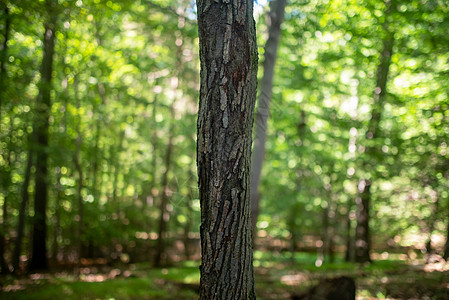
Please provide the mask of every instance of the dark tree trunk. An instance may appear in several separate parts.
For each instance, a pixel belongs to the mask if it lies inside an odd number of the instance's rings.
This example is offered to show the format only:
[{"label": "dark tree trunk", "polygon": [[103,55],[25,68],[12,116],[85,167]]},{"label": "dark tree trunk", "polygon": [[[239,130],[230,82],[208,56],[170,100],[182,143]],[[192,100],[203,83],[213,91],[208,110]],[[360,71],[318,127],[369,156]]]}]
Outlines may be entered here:
[{"label": "dark tree trunk", "polygon": [[357,208],[357,222],[355,238],[355,261],[359,263],[369,262],[371,261],[370,256],[371,243],[370,239],[369,220],[370,215],[369,214],[371,194],[370,193],[371,182],[368,180],[364,180],[362,179],[359,183],[359,187],[360,195],[356,198]]},{"label": "dark tree trunk", "polygon": [[55,26],[55,15],[52,11],[52,3],[47,2],[49,18],[45,25],[45,29],[43,45],[44,45],[43,56],[41,70],[41,80],[36,105],[36,117],[34,127],[34,131],[36,138],[36,162],[35,185],[34,210],[32,246],[32,254],[29,271],[44,270],[48,268],[46,242],[47,234],[46,229],[46,220],[48,177],[47,171],[48,147],[48,136],[49,120],[51,109],[51,101],[50,97],[52,73],[54,48]]},{"label": "dark tree trunk", "polygon": [[56,181],[55,202],[54,225],[53,231],[52,252],[51,257],[53,262],[56,263],[58,262],[59,245],[58,240],[60,236],[61,231],[60,220],[60,206],[61,200],[64,196],[64,190],[61,181],[62,176],[60,167],[56,167]]},{"label": "dark tree trunk", "polygon": [[[7,216],[8,211],[7,207],[9,198],[10,172],[6,170],[0,170],[0,175],[1,187],[4,191],[4,197],[2,209],[3,213],[2,222],[2,228],[0,228],[0,265],[2,273],[9,273],[10,271],[5,258],[6,244],[6,240],[5,235],[7,231]],[[6,64],[8,52],[7,44],[9,39],[10,29],[10,17],[9,10],[6,3],[2,3],[3,16],[5,23],[4,27],[3,40],[1,52],[0,71],[0,125],[2,120],[3,99],[7,99],[7,96],[5,92],[6,86]],[[10,161],[10,154],[8,156],[4,161]]]},{"label": "dark tree trunk", "polygon": [[348,262],[354,262],[354,239],[352,233],[353,227],[351,223],[352,223],[351,216],[351,205],[348,205],[348,213],[346,219],[346,242],[345,261]]},{"label": "dark tree trunk", "polygon": [[29,195],[28,188],[30,183],[31,175],[31,169],[34,155],[31,143],[32,143],[31,138],[30,138],[28,154],[26,167],[25,172],[24,179],[21,192],[21,201],[19,211],[19,218],[17,228],[17,237],[15,241],[12,263],[13,267],[13,272],[19,271],[20,265],[20,257],[22,249],[22,244],[24,233],[25,224],[25,220],[27,213],[27,207],[29,200]]},{"label": "dark tree trunk", "polygon": [[252,156],[251,175],[251,194],[252,216],[252,235],[254,244],[257,234],[257,220],[259,212],[259,199],[260,201],[259,186],[261,173],[265,152],[265,146],[267,126],[267,122],[269,114],[269,107],[272,95],[272,89],[275,63],[277,55],[277,50],[281,33],[281,24],[283,20],[286,3],[286,0],[275,0],[270,3],[268,38],[265,46],[264,61],[263,67],[264,71],[261,85],[261,89],[258,101],[257,111],[255,115],[255,131],[254,148]]},{"label": "dark tree trunk", "polygon": [[252,253],[250,191],[250,171],[252,132],[257,81],[257,50],[253,12],[253,0],[236,2],[230,1],[211,1],[197,0],[201,69],[201,82],[199,107],[197,157],[201,211],[201,225],[200,229],[202,254],[200,289],[200,299],[255,299]]},{"label": "dark tree trunk", "polygon": [[[376,87],[374,93],[374,101],[370,120],[366,137],[368,142],[366,148],[367,159],[371,161],[364,164],[364,168],[366,172],[371,172],[369,171],[375,168],[372,161],[376,159],[374,154],[376,151],[374,143],[379,134],[379,126],[383,107],[386,101],[387,91],[386,92],[387,81],[393,48],[394,39],[394,35],[390,30],[388,26],[388,20],[392,6],[390,1],[386,1],[386,8],[384,28],[386,36],[383,42],[383,49],[380,56],[380,62],[377,71],[377,76]],[[357,206],[357,222],[355,238],[355,261],[361,263],[372,261],[369,254],[371,249],[369,221],[370,216],[369,211],[371,203],[371,192],[370,188],[373,180],[366,178],[362,178],[359,183],[359,195],[356,200]]]},{"label": "dark tree trunk", "polygon": [[[10,32],[11,17],[7,4],[3,2],[2,6],[5,24],[3,36],[3,40],[0,61],[0,93],[3,94],[5,93],[6,85],[6,64],[8,56],[8,44]],[[0,122],[2,116],[3,100],[8,98],[3,95],[0,95]]]},{"label": "dark tree trunk", "polygon": [[434,201],[432,204],[432,213],[430,217],[429,215],[428,222],[428,235],[429,233],[428,239],[426,243],[426,253],[427,255],[426,262],[429,262],[429,258],[430,260],[432,253],[433,255],[432,241],[432,237],[435,226],[436,219],[438,215],[439,209],[439,201],[438,194],[434,194]]},{"label": "dark tree trunk", "polygon": [[448,260],[449,258],[449,216],[447,222],[446,236],[446,240],[444,250],[443,258],[446,260]]}]

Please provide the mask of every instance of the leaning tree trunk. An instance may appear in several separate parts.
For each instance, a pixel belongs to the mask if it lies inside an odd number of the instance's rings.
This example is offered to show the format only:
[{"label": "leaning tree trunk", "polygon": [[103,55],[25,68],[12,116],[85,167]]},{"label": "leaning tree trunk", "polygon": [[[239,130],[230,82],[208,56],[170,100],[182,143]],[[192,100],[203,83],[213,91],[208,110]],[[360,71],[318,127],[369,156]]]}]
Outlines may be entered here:
[{"label": "leaning tree trunk", "polygon": [[259,186],[261,173],[265,152],[265,146],[267,126],[267,121],[269,114],[269,107],[272,96],[272,89],[275,63],[277,55],[277,50],[281,33],[281,24],[283,20],[286,3],[286,0],[275,0],[270,3],[268,39],[265,45],[264,64],[263,63],[264,70],[261,87],[255,119],[255,128],[254,151],[252,155],[251,176],[251,194],[252,216],[252,230],[253,244],[256,238],[257,226],[256,228],[259,209]]},{"label": "leaning tree trunk", "polygon": [[[394,40],[394,33],[389,29],[388,22],[389,15],[392,8],[391,1],[386,0],[386,8],[384,28],[386,36],[383,41],[383,49],[380,56],[380,62],[377,71],[376,87],[374,93],[374,100],[371,117],[366,135],[368,143],[366,147],[367,157],[371,160],[375,159],[375,141],[379,134],[379,126],[381,119],[382,110],[386,100],[387,91],[386,93],[387,80],[390,66]],[[369,211],[371,204],[371,192],[372,180],[363,177],[359,182],[359,195],[356,200],[357,208],[357,223],[355,237],[355,261],[361,263],[367,262],[371,261],[369,253],[370,253],[371,247],[369,222],[370,216]],[[365,171],[368,172],[376,167],[370,162],[364,165]]]},{"label": "leaning tree trunk", "polygon": [[36,162],[35,185],[33,230],[32,247],[32,255],[29,268],[31,271],[38,270],[43,270],[48,268],[47,261],[46,236],[47,238],[46,225],[46,215],[48,187],[47,161],[48,155],[48,139],[49,119],[51,111],[51,101],[50,97],[52,73],[54,48],[55,26],[55,14],[51,11],[53,3],[48,0],[46,3],[48,10],[49,18],[45,25],[44,39],[43,44],[44,45],[41,69],[41,80],[36,105],[36,117],[33,130],[36,137],[35,141]]},{"label": "leaning tree trunk", "polygon": [[201,212],[201,223],[200,232],[201,236],[202,258],[200,288],[200,299],[255,299],[251,228],[250,181],[250,169],[252,134],[257,83],[257,66],[258,60],[252,0],[222,1],[197,0],[201,69],[201,83],[199,104],[197,158]]}]

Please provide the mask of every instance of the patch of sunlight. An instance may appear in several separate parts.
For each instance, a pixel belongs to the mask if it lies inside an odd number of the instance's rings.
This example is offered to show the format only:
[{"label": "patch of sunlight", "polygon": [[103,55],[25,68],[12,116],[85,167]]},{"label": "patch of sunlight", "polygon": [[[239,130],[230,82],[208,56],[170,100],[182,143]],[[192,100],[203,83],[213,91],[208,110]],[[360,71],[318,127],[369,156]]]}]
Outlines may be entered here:
[{"label": "patch of sunlight", "polygon": [[302,283],[307,281],[307,277],[305,275],[301,274],[293,274],[289,275],[285,275],[280,278],[281,283],[291,286],[297,286],[301,284]]}]

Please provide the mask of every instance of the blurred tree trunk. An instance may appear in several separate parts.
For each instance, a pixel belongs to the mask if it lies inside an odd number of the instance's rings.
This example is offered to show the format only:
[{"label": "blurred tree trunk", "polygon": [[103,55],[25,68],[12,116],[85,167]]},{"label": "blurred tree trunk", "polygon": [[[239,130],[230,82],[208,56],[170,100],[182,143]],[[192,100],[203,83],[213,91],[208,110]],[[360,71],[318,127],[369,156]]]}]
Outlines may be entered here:
[{"label": "blurred tree trunk", "polygon": [[59,246],[58,239],[61,233],[60,216],[60,210],[61,200],[64,196],[64,190],[61,184],[61,180],[62,176],[60,167],[57,167],[55,171],[56,171],[56,178],[55,205],[54,222],[53,235],[52,248],[52,252],[51,256],[54,263],[57,263],[58,261]]},{"label": "blurred tree trunk", "polygon": [[257,237],[257,220],[259,212],[259,203],[260,197],[259,190],[259,186],[262,168],[265,152],[265,146],[267,130],[267,122],[269,114],[269,107],[272,96],[272,91],[275,63],[277,55],[277,50],[281,33],[281,25],[284,17],[284,13],[286,4],[286,0],[274,0],[270,2],[270,11],[268,15],[268,38],[264,50],[264,62],[263,67],[264,71],[261,83],[261,89],[258,101],[255,117],[255,132],[254,147],[252,155],[251,176],[251,195],[252,217],[252,235],[254,244]]},{"label": "blurred tree trunk", "polygon": [[346,219],[346,242],[345,261],[348,262],[354,262],[354,239],[352,233],[353,226],[350,224],[352,223],[351,216],[351,209],[352,205],[348,204],[348,211]]},{"label": "blurred tree trunk", "polygon": [[125,135],[125,131],[123,128],[119,134],[118,142],[116,146],[115,149],[111,146],[111,155],[114,168],[113,177],[113,185],[112,202],[114,206],[115,204],[116,210],[117,218],[120,218],[121,206],[117,196],[118,188],[118,181],[121,164],[120,163],[120,153],[122,152],[123,148],[123,143]]},{"label": "blurred tree trunk", "polygon": [[[189,178],[187,182],[187,183],[189,187],[189,195],[187,195],[186,200],[186,205],[187,211],[186,215],[187,221],[186,219],[186,224],[184,227],[184,234],[183,238],[186,261],[190,259],[192,254],[191,252],[190,245],[190,240],[189,233],[191,232],[194,215],[193,212],[192,202],[194,195],[194,190],[193,186],[196,184],[194,179],[195,177],[192,171],[192,170],[189,169]],[[191,157],[194,157],[194,154],[192,154]]]},{"label": "blurred tree trunk", "polygon": [[197,159],[201,210],[201,226],[200,226],[202,257],[200,288],[200,299],[255,299],[251,228],[250,175],[252,132],[256,94],[258,57],[257,52],[255,24],[253,17],[253,0],[238,2],[197,0],[200,49],[201,71],[201,82],[198,121]]},{"label": "blurred tree trunk", "polygon": [[170,108],[171,123],[170,124],[168,136],[168,142],[166,151],[164,165],[165,163],[165,170],[162,176],[162,190],[160,206],[160,211],[157,243],[156,248],[156,254],[154,260],[154,266],[158,267],[166,263],[165,242],[167,228],[167,224],[169,219],[169,214],[167,208],[169,198],[168,173],[169,173],[172,161],[173,144],[174,132],[174,102]]},{"label": "blurred tree trunk", "polygon": [[9,9],[6,2],[1,4],[3,12],[4,25],[3,40],[1,52],[0,62],[0,118],[0,122],[2,119],[3,99],[7,99],[6,95],[1,95],[5,93],[6,87],[6,65],[8,58],[8,44],[10,32],[11,16],[9,13]]},{"label": "blurred tree trunk", "polygon": [[430,197],[432,197],[432,203],[430,204],[432,207],[432,213],[429,217],[427,221],[428,221],[428,233],[429,235],[426,244],[426,253],[427,255],[426,262],[429,262],[430,257],[433,252],[432,243],[432,237],[435,226],[436,219],[438,218],[439,208],[439,200],[438,195],[435,191],[433,195],[433,193],[431,193]]},{"label": "blurred tree trunk", "polygon": [[[366,147],[367,158],[371,160],[376,159],[374,154],[376,151],[375,146],[376,138],[378,138],[381,118],[383,107],[386,101],[386,97],[387,93],[386,89],[389,70],[390,67],[394,41],[394,35],[389,28],[389,19],[392,6],[390,0],[386,0],[386,6],[384,28],[386,36],[383,41],[383,49],[380,55],[380,62],[377,71],[376,87],[374,93],[374,102],[366,136],[368,143]],[[355,237],[355,261],[359,263],[370,262],[370,254],[371,247],[369,221],[370,217],[371,194],[372,178],[361,178],[358,185],[359,195],[356,200],[357,208],[357,223]],[[375,168],[375,164],[371,161],[364,164],[364,170],[368,173]]]},{"label": "blurred tree trunk", "polygon": [[[5,164],[0,171],[0,182],[4,197],[3,199],[2,212],[2,221],[0,231],[0,267],[2,273],[9,273],[10,270],[5,258],[6,244],[6,240],[5,236],[8,230],[7,225],[9,194],[9,186],[11,182],[10,177],[10,154],[6,157],[3,157]],[[2,3],[3,17],[5,22],[4,27],[3,40],[1,52],[0,71],[0,127],[2,120],[3,99],[7,99],[6,91],[6,69],[5,65],[7,61],[8,51],[8,44],[10,32],[10,16],[8,7],[6,3]]]},{"label": "blurred tree trunk", "polygon": [[[170,216],[167,208],[170,195],[170,190],[168,182],[168,177],[173,159],[172,157],[174,145],[173,140],[175,137],[175,110],[177,99],[176,93],[179,86],[179,82],[181,79],[181,71],[183,67],[183,42],[181,33],[177,30],[174,35],[177,36],[175,59],[175,63],[177,68],[173,73],[173,77],[171,81],[171,89],[173,90],[174,94],[173,102],[170,107],[170,117],[171,121],[169,127],[167,148],[165,154],[165,170],[162,176],[162,190],[160,206],[160,211],[158,231],[158,236],[156,250],[156,254],[154,260],[154,266],[161,266],[167,262],[167,256],[165,252],[165,248],[167,227]],[[178,16],[178,29],[182,28],[180,24],[184,24],[185,20],[182,16]],[[155,136],[155,143],[157,140],[157,136]]]},{"label": "blurred tree trunk", "polygon": [[48,139],[49,119],[51,111],[51,100],[50,98],[55,37],[56,16],[54,8],[55,2],[51,0],[47,0],[46,5],[48,16],[45,26],[45,30],[43,44],[43,56],[41,68],[41,80],[39,88],[39,92],[36,103],[36,116],[33,131],[36,136],[36,161],[35,186],[34,209],[32,247],[32,255],[29,267],[30,271],[43,270],[48,269],[47,260],[47,251],[46,242],[47,238],[46,225],[46,215],[48,191],[48,168],[47,164],[48,156]]},{"label": "blurred tree trunk", "polygon": [[[21,191],[21,201],[19,209],[19,217],[17,227],[17,236],[14,244],[14,248],[12,261],[13,271],[14,272],[18,271],[20,267],[20,257],[22,250],[22,244],[24,233],[25,224],[25,220],[27,213],[27,207],[29,200],[29,195],[28,188],[30,183],[31,175],[31,170],[33,162],[34,153],[32,143],[33,145],[33,139],[31,135],[28,142],[29,146],[27,157],[27,161],[25,169],[24,178]],[[36,133],[32,133],[33,136]]]},{"label": "blurred tree trunk", "polygon": [[83,241],[83,233],[84,211],[83,198],[82,194],[83,184],[83,171],[82,166],[80,160],[80,155],[82,140],[80,125],[81,121],[80,106],[80,98],[78,94],[78,80],[79,79],[75,78],[74,87],[75,92],[75,96],[77,103],[77,111],[78,119],[76,123],[76,131],[77,135],[76,140],[76,148],[75,153],[73,158],[75,167],[78,176],[76,186],[77,184],[77,191],[78,213],[77,242],[77,275],[79,275],[81,265],[81,261]]},{"label": "blurred tree trunk", "polygon": [[449,216],[447,219],[446,240],[445,244],[443,257],[445,260],[449,260]]}]

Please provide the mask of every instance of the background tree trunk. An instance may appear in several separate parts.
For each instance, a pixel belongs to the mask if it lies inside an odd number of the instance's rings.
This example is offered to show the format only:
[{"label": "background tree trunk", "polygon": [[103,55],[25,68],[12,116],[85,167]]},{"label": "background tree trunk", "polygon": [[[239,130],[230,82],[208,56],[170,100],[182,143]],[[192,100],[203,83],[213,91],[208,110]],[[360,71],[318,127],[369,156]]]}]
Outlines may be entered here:
[{"label": "background tree trunk", "polygon": [[[7,231],[7,219],[8,211],[7,207],[9,198],[10,172],[8,167],[5,167],[5,170],[0,170],[0,180],[1,188],[4,192],[2,211],[3,211],[2,220],[0,231],[0,267],[2,273],[9,273],[10,270],[5,258],[6,244],[6,240],[5,236]],[[10,32],[10,16],[8,7],[6,3],[3,3],[2,6],[4,22],[5,22],[4,27],[3,39],[0,64],[0,125],[2,120],[3,99],[7,99],[6,88],[6,65],[8,53],[8,44]],[[10,155],[3,160],[8,162],[7,166],[10,166]]]},{"label": "background tree trunk", "polygon": [[272,91],[275,63],[277,55],[277,50],[281,33],[281,25],[284,17],[284,13],[286,4],[286,0],[273,0],[270,4],[268,37],[264,50],[264,62],[263,66],[264,70],[255,117],[255,132],[254,147],[252,155],[251,176],[251,195],[252,217],[252,230],[253,244],[257,236],[257,220],[259,212],[259,199],[260,201],[259,186],[261,173],[265,152],[265,147],[267,126],[267,122],[269,114],[269,107],[272,96]]},{"label": "background tree trunk", "polygon": [[252,257],[250,188],[250,170],[252,131],[257,80],[257,63],[258,59],[253,11],[253,0],[238,2],[197,0],[201,69],[201,80],[198,127],[197,157],[201,211],[201,225],[200,230],[202,254],[200,289],[200,299],[255,299]]},{"label": "background tree trunk", "polygon": [[[386,92],[387,81],[393,48],[394,39],[394,35],[390,30],[388,20],[392,6],[390,0],[386,1],[386,7],[384,28],[386,36],[383,41],[383,49],[380,56],[380,62],[377,71],[376,87],[374,93],[374,100],[371,117],[366,135],[367,140],[369,141],[366,147],[366,153],[371,161],[375,159],[374,154],[376,150],[371,140],[375,141],[378,136],[382,112],[386,100],[387,90]],[[372,179],[362,178],[359,183],[359,195],[356,200],[357,208],[357,223],[355,237],[355,261],[361,263],[371,261],[369,254],[371,249],[369,221],[370,216],[369,211],[371,203],[371,191]],[[375,167],[374,162],[364,163],[365,172],[371,172]]]},{"label": "background tree trunk", "polygon": [[41,80],[36,105],[36,111],[37,113],[34,126],[34,130],[36,137],[36,162],[35,185],[33,230],[32,247],[32,255],[29,268],[31,271],[38,270],[43,270],[48,268],[47,261],[46,236],[47,238],[46,225],[47,192],[48,182],[47,170],[48,146],[48,137],[49,119],[51,111],[51,101],[50,97],[52,73],[54,48],[55,28],[55,14],[52,8],[53,4],[49,1],[46,1],[49,17],[45,25],[44,41],[43,42],[44,48],[41,69]]},{"label": "background tree trunk", "polygon": [[162,190],[160,206],[160,211],[158,231],[158,235],[156,249],[156,254],[154,260],[154,265],[158,267],[166,263],[165,246],[165,242],[167,227],[167,225],[169,218],[167,207],[169,199],[168,172],[169,173],[172,161],[173,146],[174,130],[174,102],[170,108],[171,120],[171,125],[170,123],[168,142],[165,157],[165,170],[162,176]]}]

